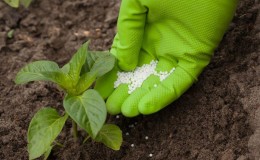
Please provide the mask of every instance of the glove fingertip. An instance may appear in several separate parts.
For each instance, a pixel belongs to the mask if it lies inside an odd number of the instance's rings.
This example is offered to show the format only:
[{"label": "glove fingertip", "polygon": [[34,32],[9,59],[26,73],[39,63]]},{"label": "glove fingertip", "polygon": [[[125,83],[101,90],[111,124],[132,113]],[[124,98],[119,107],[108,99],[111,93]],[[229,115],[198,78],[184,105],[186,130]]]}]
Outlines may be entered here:
[{"label": "glove fingertip", "polygon": [[131,109],[127,108],[122,108],[122,114],[126,117],[127,117],[131,118],[136,116],[140,114],[139,113],[137,109],[136,111],[138,112],[133,112]]},{"label": "glove fingertip", "polygon": [[156,112],[162,108],[163,107],[159,107],[155,104],[150,102],[152,102],[151,100],[143,99],[142,99],[139,104],[138,107],[139,112],[144,115],[148,115]]},{"label": "glove fingertip", "polygon": [[117,115],[117,114],[121,113],[121,108],[118,106],[113,105],[113,103],[107,102],[106,104],[107,108],[107,112],[112,115]]}]

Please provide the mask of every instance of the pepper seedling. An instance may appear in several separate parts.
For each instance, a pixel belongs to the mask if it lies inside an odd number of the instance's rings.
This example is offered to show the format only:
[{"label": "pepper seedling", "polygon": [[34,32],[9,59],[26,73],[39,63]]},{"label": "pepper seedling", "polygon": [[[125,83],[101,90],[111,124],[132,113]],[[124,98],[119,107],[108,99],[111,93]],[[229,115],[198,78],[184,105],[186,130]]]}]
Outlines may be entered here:
[{"label": "pepper seedling", "polygon": [[4,0],[4,2],[5,2],[10,6],[14,8],[18,8],[20,3],[22,5],[27,8],[28,8],[32,1],[33,0]]},{"label": "pepper seedling", "polygon": [[28,144],[29,159],[34,159],[39,157],[44,154],[46,159],[47,158],[54,144],[54,141],[61,131],[69,116],[72,120],[74,137],[77,138],[77,126],[78,126],[85,130],[94,141],[101,142],[111,149],[119,150],[122,143],[122,132],[118,126],[111,124],[105,124],[107,113],[105,102],[97,91],[93,89],[93,85],[96,79],[109,71],[113,68],[116,59],[107,52],[88,51],[88,42],[85,42],[73,56],[71,60],[61,68],[54,62],[50,61],[39,61],[33,62],[22,68],[18,73],[15,80],[15,84],[23,84],[32,81],[37,81],[41,80],[54,82],[66,92],[65,96],[63,100],[63,105],[65,109],[65,114],[61,117],[56,110],[50,107],[46,107],[40,110],[35,114],[30,123],[27,136]]}]

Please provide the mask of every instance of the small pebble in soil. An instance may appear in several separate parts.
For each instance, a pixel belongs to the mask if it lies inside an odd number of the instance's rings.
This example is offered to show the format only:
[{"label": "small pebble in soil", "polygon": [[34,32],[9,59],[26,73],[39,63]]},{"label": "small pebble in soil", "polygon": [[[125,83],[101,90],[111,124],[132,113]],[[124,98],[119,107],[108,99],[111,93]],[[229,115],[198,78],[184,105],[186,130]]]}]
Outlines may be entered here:
[{"label": "small pebble in soil", "polygon": [[127,132],[124,134],[128,136],[130,134]]},{"label": "small pebble in soil", "polygon": [[134,147],[134,144],[131,144],[131,147]]},{"label": "small pebble in soil", "polygon": [[134,125],[132,124],[128,126],[130,127],[128,128],[134,128]]},{"label": "small pebble in soil", "polygon": [[147,136],[145,136],[145,139],[148,140],[150,138]]},{"label": "small pebble in soil", "polygon": [[154,154],[149,154],[149,157],[152,157],[153,155]]}]

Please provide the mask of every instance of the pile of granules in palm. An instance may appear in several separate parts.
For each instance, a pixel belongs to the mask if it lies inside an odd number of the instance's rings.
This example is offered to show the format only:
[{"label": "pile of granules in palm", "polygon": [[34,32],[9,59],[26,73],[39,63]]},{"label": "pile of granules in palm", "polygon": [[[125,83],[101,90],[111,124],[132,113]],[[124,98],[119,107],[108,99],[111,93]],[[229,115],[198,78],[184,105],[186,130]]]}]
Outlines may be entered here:
[{"label": "pile of granules in palm", "polygon": [[[151,75],[155,75],[159,77],[160,79],[160,81],[162,81],[167,78],[170,74],[174,72],[175,68],[172,68],[169,72],[165,71],[165,72],[162,71],[158,72],[155,70],[158,63],[159,62],[154,60],[149,63],[151,64],[144,64],[143,66],[139,67],[137,67],[134,71],[128,72],[118,72],[117,75],[118,77],[114,84],[114,88],[116,88],[121,84],[127,84],[128,86],[128,93],[130,94],[138,88],[141,87],[142,83]],[[155,86],[156,88],[156,85]]]}]

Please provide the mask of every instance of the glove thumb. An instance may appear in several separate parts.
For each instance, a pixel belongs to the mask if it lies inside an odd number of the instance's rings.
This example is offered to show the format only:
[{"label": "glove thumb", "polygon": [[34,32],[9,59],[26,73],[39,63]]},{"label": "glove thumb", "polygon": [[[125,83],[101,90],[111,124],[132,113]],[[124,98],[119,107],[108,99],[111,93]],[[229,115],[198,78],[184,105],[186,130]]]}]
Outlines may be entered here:
[{"label": "glove thumb", "polygon": [[147,9],[143,6],[140,4],[139,0],[123,0],[121,4],[117,27],[118,25],[118,32],[114,39],[113,44],[111,49],[111,53],[118,59],[118,65],[122,70],[129,71],[134,70],[138,63],[138,58],[143,39],[144,27],[145,25]]}]

